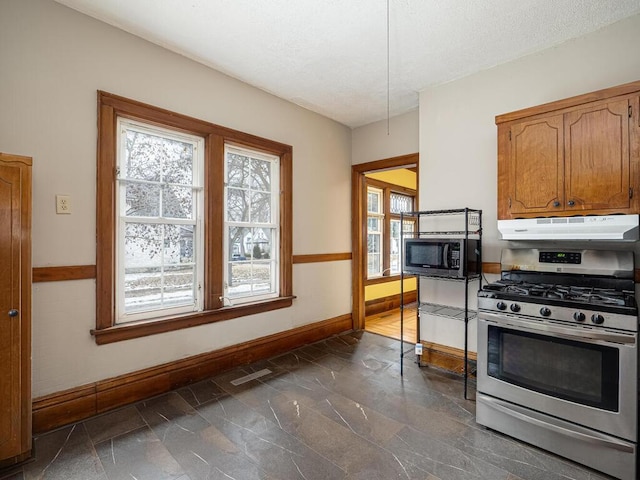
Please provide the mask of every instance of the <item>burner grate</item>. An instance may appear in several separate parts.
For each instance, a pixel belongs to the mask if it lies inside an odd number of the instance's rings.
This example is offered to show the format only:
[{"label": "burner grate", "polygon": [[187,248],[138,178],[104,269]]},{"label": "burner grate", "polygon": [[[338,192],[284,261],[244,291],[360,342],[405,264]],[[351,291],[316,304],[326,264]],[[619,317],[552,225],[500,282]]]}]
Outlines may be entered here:
[{"label": "burner grate", "polygon": [[483,290],[508,294],[512,296],[532,297],[596,305],[626,306],[634,303],[632,294],[610,288],[588,287],[538,283],[532,283],[521,281],[507,280],[503,279],[491,284],[483,286]]}]

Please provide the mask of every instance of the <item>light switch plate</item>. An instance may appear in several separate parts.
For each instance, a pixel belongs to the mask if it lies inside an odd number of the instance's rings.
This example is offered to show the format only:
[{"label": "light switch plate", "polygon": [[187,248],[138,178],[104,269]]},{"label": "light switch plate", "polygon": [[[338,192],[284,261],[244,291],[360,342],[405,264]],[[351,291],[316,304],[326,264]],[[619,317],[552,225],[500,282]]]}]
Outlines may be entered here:
[{"label": "light switch plate", "polygon": [[56,195],[56,214],[71,214],[71,209],[70,196],[68,195]]}]

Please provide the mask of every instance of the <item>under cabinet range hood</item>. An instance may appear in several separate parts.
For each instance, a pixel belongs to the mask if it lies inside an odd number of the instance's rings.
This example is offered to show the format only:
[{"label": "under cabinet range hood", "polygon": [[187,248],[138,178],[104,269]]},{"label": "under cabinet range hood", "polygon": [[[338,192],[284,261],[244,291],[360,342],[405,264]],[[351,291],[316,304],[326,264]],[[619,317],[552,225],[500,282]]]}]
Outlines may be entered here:
[{"label": "under cabinet range hood", "polygon": [[639,237],[639,215],[608,215],[606,216],[587,216],[540,218],[505,220],[498,220],[498,228],[503,240],[600,240],[637,241]]}]

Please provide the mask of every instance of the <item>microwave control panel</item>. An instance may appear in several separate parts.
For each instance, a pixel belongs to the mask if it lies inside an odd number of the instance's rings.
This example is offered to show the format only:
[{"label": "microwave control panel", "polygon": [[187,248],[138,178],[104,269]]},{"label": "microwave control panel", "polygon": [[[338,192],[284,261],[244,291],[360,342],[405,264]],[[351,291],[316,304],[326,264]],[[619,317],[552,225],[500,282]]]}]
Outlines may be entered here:
[{"label": "microwave control panel", "polygon": [[450,268],[456,268],[456,269],[460,267],[460,245],[461,244],[457,243],[456,244],[452,244],[449,252]]}]

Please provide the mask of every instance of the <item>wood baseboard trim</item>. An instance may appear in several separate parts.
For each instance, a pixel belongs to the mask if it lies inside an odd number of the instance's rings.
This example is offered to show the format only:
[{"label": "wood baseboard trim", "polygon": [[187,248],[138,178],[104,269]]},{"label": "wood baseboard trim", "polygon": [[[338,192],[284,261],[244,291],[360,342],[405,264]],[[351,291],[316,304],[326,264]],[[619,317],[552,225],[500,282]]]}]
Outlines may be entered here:
[{"label": "wood baseboard trim", "polygon": [[[401,298],[400,294],[396,294],[375,299],[369,300],[365,302],[365,316],[375,315],[380,313],[398,308],[400,308],[401,303]],[[417,296],[417,292],[414,290],[404,293],[404,304],[415,303]]]},{"label": "wood baseboard trim", "polygon": [[340,316],[210,352],[197,355],[165,364],[84,385],[38,398],[33,400],[33,433],[38,434],[132,403],[202,380],[235,367],[278,355],[304,345],[309,344],[353,329],[353,322],[351,313]]},{"label": "wood baseboard trim", "polygon": [[[449,371],[460,374],[464,373],[464,350],[444,345],[437,344],[432,342],[426,342],[422,341],[423,347],[423,353],[420,359],[420,364],[424,366],[434,366]],[[468,360],[473,363],[477,362],[477,352],[468,352]]]}]

